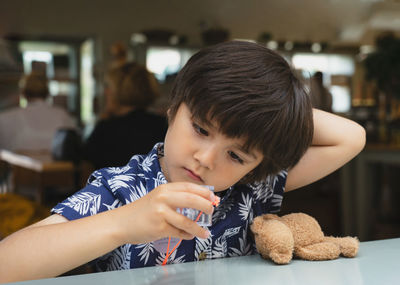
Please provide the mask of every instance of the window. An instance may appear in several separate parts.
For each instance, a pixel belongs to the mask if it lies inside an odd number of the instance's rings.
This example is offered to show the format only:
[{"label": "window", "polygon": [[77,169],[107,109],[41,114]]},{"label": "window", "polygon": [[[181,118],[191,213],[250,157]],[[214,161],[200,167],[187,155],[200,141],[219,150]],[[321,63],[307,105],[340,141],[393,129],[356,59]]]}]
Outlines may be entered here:
[{"label": "window", "polygon": [[326,86],[330,86],[329,89],[332,95],[333,104],[332,105],[332,111],[340,113],[344,113],[349,111],[351,107],[351,90],[349,82],[342,84],[337,84],[336,82],[332,82],[331,78],[334,76],[344,76],[349,78],[354,74],[355,66],[353,57],[349,55],[321,54],[301,53],[293,54],[292,63],[295,68],[301,70],[305,78],[308,78],[317,71],[320,71],[324,73],[324,83]]},{"label": "window", "polygon": [[177,73],[186,63],[188,60],[197,50],[194,49],[173,47],[148,47],[146,54],[146,65],[149,71],[153,72],[158,80],[161,82],[164,82],[167,76]]}]

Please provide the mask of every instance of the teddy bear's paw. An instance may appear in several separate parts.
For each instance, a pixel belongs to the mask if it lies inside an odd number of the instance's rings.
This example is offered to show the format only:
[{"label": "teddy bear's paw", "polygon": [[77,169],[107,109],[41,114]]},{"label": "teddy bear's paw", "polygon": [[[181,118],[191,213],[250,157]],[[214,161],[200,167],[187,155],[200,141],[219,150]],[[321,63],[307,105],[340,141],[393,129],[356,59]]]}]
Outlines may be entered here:
[{"label": "teddy bear's paw", "polygon": [[267,240],[264,236],[257,236],[255,242],[256,240],[256,245],[257,249],[261,256],[265,259],[269,259],[278,264],[287,264],[291,261],[293,254],[293,242],[290,246],[290,243],[284,244],[276,241],[272,241],[271,239]]},{"label": "teddy bear's paw", "polygon": [[295,248],[295,254],[299,257],[306,260],[315,260],[313,261],[322,260],[329,260],[338,258],[341,252],[339,246],[334,243],[328,242],[322,242],[314,244],[313,244],[306,246]]},{"label": "teddy bear's paw", "polygon": [[264,258],[268,258],[272,259],[276,263],[281,264],[285,264],[289,263],[292,258],[293,251],[294,247],[294,243],[293,236],[289,228],[283,223],[278,220],[274,219],[260,219],[257,217],[252,224],[251,229],[253,231],[257,250]]},{"label": "teddy bear's paw", "polygon": [[[293,254],[294,246],[294,242],[292,234],[289,228],[283,223],[277,220],[270,220],[264,224],[268,227],[266,227],[266,231],[259,236],[262,240],[266,248],[268,248],[269,256],[275,263],[280,264],[287,264],[291,261]],[[261,245],[261,243],[258,244]]]},{"label": "teddy bear's paw", "polygon": [[359,245],[359,241],[357,238],[353,237],[326,237],[325,240],[336,244],[340,247],[341,254],[346,257],[350,257],[351,258],[356,256],[358,252]]},{"label": "teddy bear's paw", "polygon": [[288,264],[292,259],[292,252],[291,250],[288,250],[284,251],[274,251],[270,252],[269,256],[271,260],[278,264]]}]

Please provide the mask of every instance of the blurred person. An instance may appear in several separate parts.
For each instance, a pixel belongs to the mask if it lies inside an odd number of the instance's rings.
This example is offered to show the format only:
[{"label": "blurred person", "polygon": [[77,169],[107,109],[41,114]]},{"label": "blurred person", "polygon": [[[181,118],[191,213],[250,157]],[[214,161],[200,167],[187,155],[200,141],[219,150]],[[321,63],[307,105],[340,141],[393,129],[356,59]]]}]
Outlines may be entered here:
[{"label": "blurred person", "polygon": [[49,95],[48,85],[48,81],[46,77],[40,74],[34,72],[24,77],[21,81],[21,96],[27,100],[28,104],[26,108],[16,107],[11,108],[0,113],[0,149],[7,149],[13,151],[21,150],[36,151],[51,151],[53,138],[57,130],[63,128],[75,128],[75,121],[66,111],[59,107],[51,106],[46,100]]},{"label": "blurred person", "polygon": [[165,80],[161,86],[160,84],[160,95],[155,101],[148,109],[150,112],[158,114],[165,117],[167,116],[167,112],[169,105],[169,94],[170,94],[172,90],[173,84],[177,76],[177,73],[176,73],[166,75]]},{"label": "blurred person", "polygon": [[107,86],[105,92],[106,106],[100,120],[96,125],[84,144],[83,153],[83,158],[91,163],[97,169],[109,166],[120,166],[124,165],[129,161],[130,157],[136,154],[145,154],[150,151],[155,143],[163,141],[167,128],[167,121],[165,117],[148,112],[147,109],[159,95],[157,83],[155,78],[144,66],[130,62],[110,70],[107,75],[106,80]]},{"label": "blurred person", "polygon": [[332,112],[332,96],[328,89],[324,86],[323,81],[323,73],[319,71],[318,71],[316,72],[315,72],[311,79],[311,97],[312,105],[313,107],[324,111],[331,112]]},{"label": "blurred person", "polygon": [[126,46],[123,42],[119,41],[114,43],[110,46],[109,53],[111,58],[110,67],[111,68],[117,68],[121,66],[122,66],[128,62],[128,54]]}]

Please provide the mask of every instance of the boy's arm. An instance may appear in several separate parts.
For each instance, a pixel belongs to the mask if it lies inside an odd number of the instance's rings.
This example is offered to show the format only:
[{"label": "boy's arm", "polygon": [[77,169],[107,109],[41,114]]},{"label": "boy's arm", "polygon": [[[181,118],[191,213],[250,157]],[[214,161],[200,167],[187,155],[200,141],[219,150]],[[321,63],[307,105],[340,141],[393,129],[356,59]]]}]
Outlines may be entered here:
[{"label": "boy's arm", "polygon": [[336,115],[319,110],[313,108],[314,126],[314,135],[311,147],[306,152],[297,164],[293,168],[288,171],[286,186],[286,191],[293,190],[311,183],[331,173],[342,166],[349,161],[361,151],[365,144],[365,131],[361,126],[354,122]]},{"label": "boy's arm", "polygon": [[106,215],[102,214],[69,222],[68,220],[61,216],[57,215],[53,215],[45,219],[34,225],[30,226],[15,233],[0,242],[0,283],[53,277],[68,271],[81,265],[119,246],[115,229],[107,225],[112,225],[110,218],[114,215]]},{"label": "boy's arm", "polygon": [[176,212],[176,208],[194,208],[209,214],[213,211],[212,203],[215,197],[213,193],[198,185],[189,183],[171,183],[161,185],[143,197],[134,202],[110,211],[72,221],[68,221],[63,217],[56,215],[51,216],[36,224],[16,232],[0,242],[0,283],[43,278],[56,276],[88,262],[111,251],[121,245],[128,243],[136,244],[148,242],[169,236],[187,239],[191,239],[195,236],[202,238],[207,238],[209,233],[194,222],[182,215]]}]

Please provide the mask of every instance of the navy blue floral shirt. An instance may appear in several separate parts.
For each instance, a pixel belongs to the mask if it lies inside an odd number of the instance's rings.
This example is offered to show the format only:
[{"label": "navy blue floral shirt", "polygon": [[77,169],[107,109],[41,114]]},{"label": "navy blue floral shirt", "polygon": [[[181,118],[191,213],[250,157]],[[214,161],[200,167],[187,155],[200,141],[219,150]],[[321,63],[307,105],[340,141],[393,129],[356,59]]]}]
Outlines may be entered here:
[{"label": "navy blue floral shirt", "polygon": [[[247,255],[257,253],[253,237],[250,231],[250,225],[255,217],[267,213],[274,213],[279,211],[281,206],[287,174],[286,170],[281,172],[275,176],[268,176],[266,181],[244,185],[234,185],[227,190],[216,194],[221,196],[221,202],[212,215],[212,225],[207,228],[211,233],[210,237],[206,239],[195,238],[191,240],[184,240],[171,255],[168,260],[168,264],[185,262],[216,258]],[[52,213],[60,214],[70,220],[77,219],[113,209],[135,201],[148,193],[161,184],[167,183],[164,175],[161,170],[158,158],[163,155],[163,143],[155,144],[151,152],[147,155],[134,155],[126,166],[105,168],[94,172],[89,178],[87,186],[52,209]],[[99,258],[95,261],[98,271],[118,270],[157,265],[161,265],[167,253],[160,252],[154,242],[142,244],[126,244]]]}]

